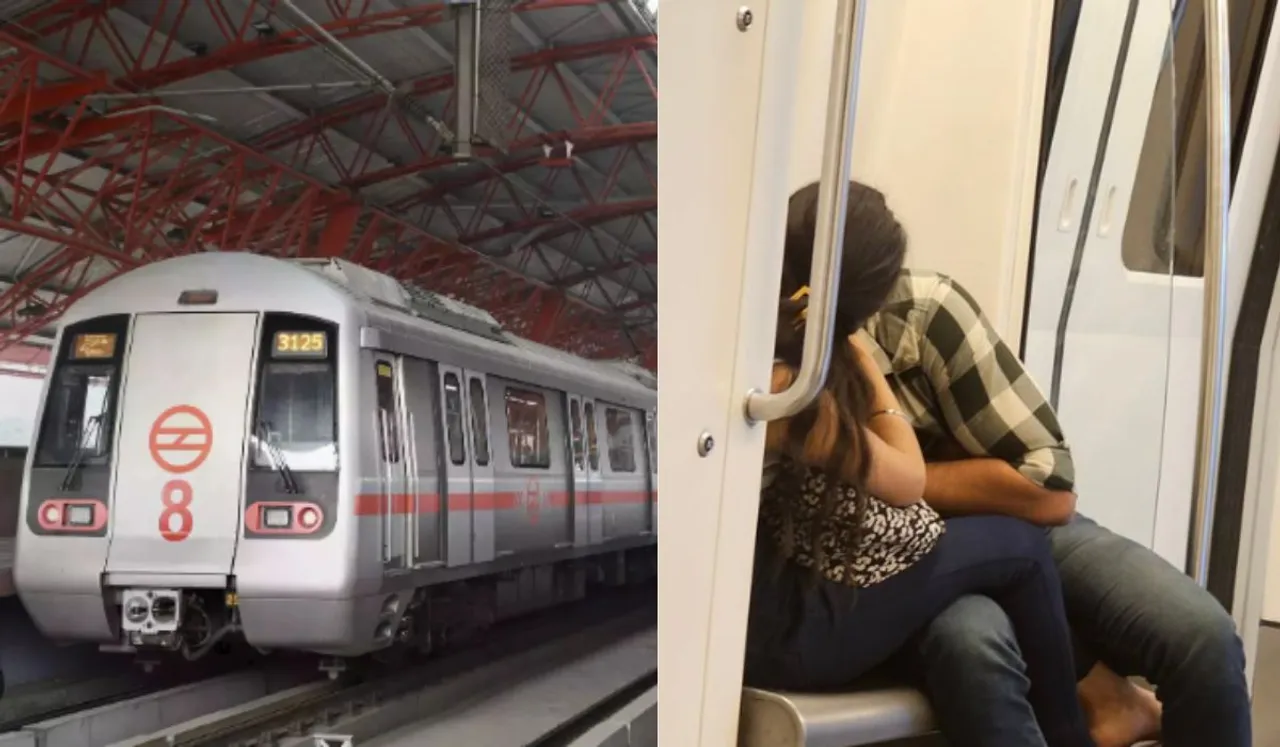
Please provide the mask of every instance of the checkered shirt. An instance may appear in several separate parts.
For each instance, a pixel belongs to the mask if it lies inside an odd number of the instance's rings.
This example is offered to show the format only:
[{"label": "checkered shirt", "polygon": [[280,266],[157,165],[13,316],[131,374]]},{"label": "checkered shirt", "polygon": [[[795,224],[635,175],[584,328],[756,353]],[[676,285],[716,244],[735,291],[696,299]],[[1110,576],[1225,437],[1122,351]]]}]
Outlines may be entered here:
[{"label": "checkered shirt", "polygon": [[1052,490],[1074,490],[1074,468],[1071,453],[1053,409],[1023,366],[986,319],[975,300],[955,280],[933,271],[905,270],[884,306],[857,334],[870,337],[876,344],[869,347],[906,414],[912,419],[926,457],[943,451],[950,439],[971,455],[1003,459],[1036,484]]}]

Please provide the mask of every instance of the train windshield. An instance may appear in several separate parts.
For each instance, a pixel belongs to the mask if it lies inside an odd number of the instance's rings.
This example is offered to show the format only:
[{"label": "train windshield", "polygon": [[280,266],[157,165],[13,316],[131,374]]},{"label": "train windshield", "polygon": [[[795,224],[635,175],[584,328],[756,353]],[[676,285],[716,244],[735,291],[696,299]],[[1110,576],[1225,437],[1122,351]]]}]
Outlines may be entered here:
[{"label": "train windshield", "polygon": [[261,380],[258,411],[259,431],[254,441],[254,466],[266,469],[279,469],[281,465],[295,471],[335,471],[337,467],[335,404],[335,378],[332,365],[327,361],[269,361],[264,366]]},{"label": "train windshield", "polygon": [[54,365],[54,372],[47,391],[34,462],[36,467],[64,467],[77,471],[80,467],[105,465],[110,461],[116,411],[114,405],[119,389],[119,378],[128,330],[128,316],[110,315],[72,324],[64,330]]},{"label": "train windshield", "polygon": [[36,459],[37,466],[66,466],[76,462],[93,464],[104,463],[109,456],[110,413],[109,408],[111,385],[116,372],[115,364],[72,364],[60,367],[49,390]]}]

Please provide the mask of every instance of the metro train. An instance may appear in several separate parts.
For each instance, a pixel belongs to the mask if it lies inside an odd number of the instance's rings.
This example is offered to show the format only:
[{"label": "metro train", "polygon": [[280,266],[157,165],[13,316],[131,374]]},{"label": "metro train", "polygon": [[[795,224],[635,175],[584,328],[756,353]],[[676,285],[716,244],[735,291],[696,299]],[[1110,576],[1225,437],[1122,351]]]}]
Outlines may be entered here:
[{"label": "metro train", "polygon": [[25,470],[14,569],[16,590],[39,629],[53,641],[98,641],[104,649],[141,653],[170,650],[196,659],[223,641],[344,658],[406,645],[422,650],[459,629],[473,630],[503,616],[583,597],[590,583],[624,584],[656,574],[656,390],[653,375],[627,363],[585,360],[511,335],[486,313],[341,260],[283,260],[243,253],[203,253],[160,261],[114,278],[70,307],[60,329]]}]

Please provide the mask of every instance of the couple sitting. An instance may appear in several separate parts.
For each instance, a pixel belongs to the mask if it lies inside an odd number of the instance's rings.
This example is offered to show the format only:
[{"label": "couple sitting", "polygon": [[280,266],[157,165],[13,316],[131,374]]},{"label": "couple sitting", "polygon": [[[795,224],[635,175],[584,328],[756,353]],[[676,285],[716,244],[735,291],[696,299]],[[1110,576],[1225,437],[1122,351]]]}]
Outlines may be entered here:
[{"label": "couple sitting", "polygon": [[[943,734],[957,747],[1118,747],[1162,736],[1166,747],[1247,747],[1252,741],[1243,649],[1230,617],[1210,595],[1152,552],[1074,513],[1072,458],[1055,414],[1016,357],[956,281],[935,273],[902,269],[907,236],[876,189],[850,184],[836,325],[838,338],[826,387],[803,413],[769,425],[746,659],[747,685],[803,691],[843,687],[884,664],[903,662],[921,678]],[[799,365],[817,202],[817,184],[793,194],[789,211],[772,389],[785,389]],[[1155,696],[1119,675],[1141,675],[1156,686]]]}]

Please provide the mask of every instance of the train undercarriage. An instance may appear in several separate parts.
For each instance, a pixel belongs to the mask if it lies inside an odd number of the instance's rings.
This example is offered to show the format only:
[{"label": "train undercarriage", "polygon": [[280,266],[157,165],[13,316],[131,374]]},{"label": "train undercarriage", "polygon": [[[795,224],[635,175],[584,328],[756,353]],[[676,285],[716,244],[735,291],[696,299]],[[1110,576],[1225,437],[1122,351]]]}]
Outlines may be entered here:
[{"label": "train undercarriage", "polygon": [[[593,588],[615,588],[656,578],[656,547],[652,546],[564,561],[403,590],[389,591],[365,652],[356,656],[336,656],[315,651],[319,668],[336,679],[353,661],[366,659],[386,665],[428,656],[438,649],[472,640],[496,622],[586,598]],[[99,646],[102,651],[132,655],[146,672],[172,660],[197,661],[211,654],[225,655],[242,650],[268,655],[282,651],[252,646],[241,619],[235,587],[228,589],[189,589],[131,588],[115,590],[111,597],[119,627],[119,642]]]}]

